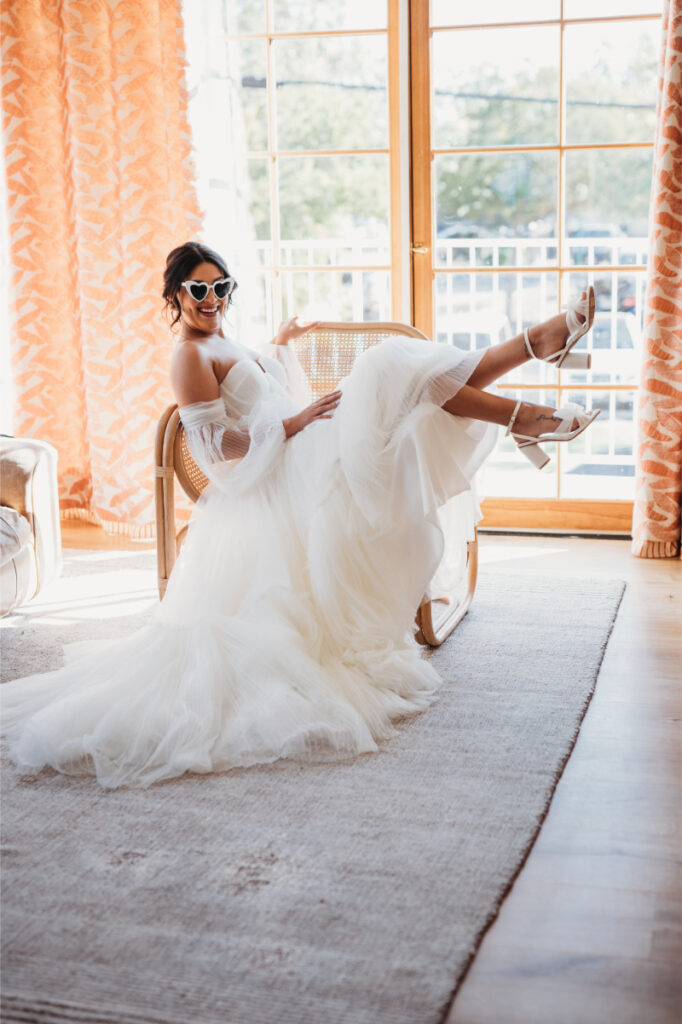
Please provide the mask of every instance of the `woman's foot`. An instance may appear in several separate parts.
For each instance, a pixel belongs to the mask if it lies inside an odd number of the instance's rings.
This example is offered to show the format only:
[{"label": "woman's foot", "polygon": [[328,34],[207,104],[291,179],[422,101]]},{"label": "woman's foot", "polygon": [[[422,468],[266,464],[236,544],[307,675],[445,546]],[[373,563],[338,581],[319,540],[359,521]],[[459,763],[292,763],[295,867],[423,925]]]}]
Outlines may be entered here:
[{"label": "woman's foot", "polygon": [[549,361],[558,367],[564,365],[576,368],[588,369],[590,365],[590,354],[584,352],[571,354],[571,350],[590,328],[593,322],[595,305],[593,287],[589,291],[581,293],[581,300],[569,306],[568,311],[557,315],[542,323],[525,330],[524,335],[528,354],[539,360]]},{"label": "woman's foot", "polygon": [[[563,418],[556,415],[557,411],[554,407],[548,407],[522,402],[516,415],[512,430],[513,434],[523,435],[527,437],[537,437],[541,435],[555,432],[563,422]],[[575,417],[571,424],[567,425],[567,430],[573,430],[578,426]]]},{"label": "woman's foot", "polygon": [[541,469],[549,462],[549,458],[538,442],[566,442],[575,438],[589,426],[599,414],[600,409],[587,413],[572,402],[558,409],[518,401],[515,407],[507,427],[506,434],[511,434],[519,449],[537,469]]}]

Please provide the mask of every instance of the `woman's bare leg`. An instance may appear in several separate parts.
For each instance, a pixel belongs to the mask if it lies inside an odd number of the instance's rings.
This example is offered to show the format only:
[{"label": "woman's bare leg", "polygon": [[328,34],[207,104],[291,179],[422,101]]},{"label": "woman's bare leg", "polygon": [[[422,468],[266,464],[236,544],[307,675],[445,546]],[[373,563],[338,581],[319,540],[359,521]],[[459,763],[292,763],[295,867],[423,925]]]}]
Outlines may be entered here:
[{"label": "woman's bare leg", "polygon": [[487,349],[467,382],[468,386],[480,390],[486,387],[515,368],[530,360],[525,345],[523,335],[517,335],[513,339]]},{"label": "woman's bare leg", "polygon": [[[453,415],[482,420],[504,426],[508,424],[516,405],[516,400],[485,392],[484,388],[497,379],[530,359],[522,333],[508,341],[490,348],[486,351],[466,384],[454,396],[443,403],[442,408]],[[569,335],[565,312],[529,329],[528,333],[532,349],[538,358],[545,358],[562,349]],[[534,437],[555,430],[561,421],[554,416],[555,408],[523,402],[517,414],[514,427],[516,433]]]},{"label": "woman's bare leg", "polygon": [[[486,392],[467,384],[460,388],[456,395],[446,401],[441,408],[453,415],[480,420],[506,426],[511,418],[516,404],[515,400]],[[553,407],[544,406],[523,402],[517,414],[514,426],[514,432],[534,437],[542,433],[548,433],[557,428],[561,420],[554,416],[555,411]]]},{"label": "woman's bare leg", "polygon": [[[480,389],[484,388],[513,369],[530,360],[522,333],[510,340],[487,349],[467,383],[472,387]],[[560,350],[564,346],[569,334],[566,322],[566,314],[562,313],[544,322],[529,329],[529,336],[532,348],[538,358],[545,358]],[[579,317],[583,322],[585,317]]]}]

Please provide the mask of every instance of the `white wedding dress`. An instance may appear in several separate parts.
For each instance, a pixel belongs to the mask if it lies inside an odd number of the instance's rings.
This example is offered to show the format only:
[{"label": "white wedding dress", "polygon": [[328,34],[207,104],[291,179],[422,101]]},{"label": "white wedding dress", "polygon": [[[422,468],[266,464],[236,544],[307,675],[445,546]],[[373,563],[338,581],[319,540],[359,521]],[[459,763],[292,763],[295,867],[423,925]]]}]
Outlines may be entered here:
[{"label": "white wedding dress", "polygon": [[450,508],[457,543],[472,535],[478,507],[471,490],[474,474],[495,443],[496,427],[447,413],[439,406],[465,383],[482,356],[430,342],[392,337],[363,353],[341,384],[343,396],[333,418],[317,420],[287,440],[281,422],[311,400],[294,354],[286,347],[270,346],[257,363],[252,351],[236,345],[239,358],[220,386],[220,399],[181,408],[190,449],[211,482],[195,506],[187,535],[165,595],[148,624],[129,637],[102,645],[53,672],[15,680],[0,687],[3,729],[14,764],[26,774],[48,765],[64,773],[95,774],[104,787],[143,786],[190,771],[206,773],[285,758],[337,759],[377,750],[377,742],[393,733],[393,721],[429,705],[441,680],[414,639],[414,612],[444,556],[443,515]]}]

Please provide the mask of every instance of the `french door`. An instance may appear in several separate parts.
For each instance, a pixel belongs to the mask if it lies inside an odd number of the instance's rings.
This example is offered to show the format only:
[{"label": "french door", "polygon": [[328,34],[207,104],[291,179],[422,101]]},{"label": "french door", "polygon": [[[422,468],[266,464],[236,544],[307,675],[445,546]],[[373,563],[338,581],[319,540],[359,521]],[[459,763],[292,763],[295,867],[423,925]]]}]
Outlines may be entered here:
[{"label": "french door", "polygon": [[555,446],[550,465],[539,474],[502,438],[479,481],[487,526],[629,532],[634,484],[634,411],[642,322],[661,0],[478,0],[351,0],[343,5],[304,0],[184,0],[184,12],[191,92],[190,109],[207,240],[225,253],[240,283],[230,328],[246,339],[270,334],[280,320],[295,313],[317,319],[408,320],[438,342],[470,350],[498,342],[557,312],[566,300],[593,283],[597,297],[596,326],[581,346],[592,350],[591,372],[557,372],[533,362],[498,384],[504,394],[550,404],[571,400],[602,411],[593,427],[569,446]]},{"label": "french door", "polygon": [[557,406],[570,399],[602,413],[591,429],[569,446],[549,446],[553,461],[540,473],[519,458],[512,441],[501,439],[482,476],[484,526],[626,532],[630,530],[634,482],[634,416],[644,299],[648,208],[654,128],[660,0],[524,0],[467,4],[436,0],[410,0],[410,25],[413,324],[441,343],[474,350],[498,342],[557,312],[566,300],[593,284],[598,302],[594,329],[579,345],[592,351],[591,372],[555,371],[534,361],[499,382],[502,394]]},{"label": "french door", "polygon": [[402,156],[401,135],[408,135],[409,97],[400,76],[400,0],[353,0],[341,5],[309,0],[184,0],[183,10],[191,98],[189,106],[199,174],[200,200],[206,213],[206,235],[221,247],[239,281],[232,327],[242,335],[270,333],[282,319],[295,313],[314,319],[363,320],[403,320],[409,305],[409,280],[401,264],[407,247],[408,163]]}]

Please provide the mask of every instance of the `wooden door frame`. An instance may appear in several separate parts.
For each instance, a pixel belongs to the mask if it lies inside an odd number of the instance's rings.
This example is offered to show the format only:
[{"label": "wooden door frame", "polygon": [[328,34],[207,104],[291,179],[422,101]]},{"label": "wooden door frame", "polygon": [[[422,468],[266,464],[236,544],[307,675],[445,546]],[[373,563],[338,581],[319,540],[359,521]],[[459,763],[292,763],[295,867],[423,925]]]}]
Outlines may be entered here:
[{"label": "wooden door frame", "polygon": [[619,537],[631,537],[633,502],[624,500],[600,500],[558,499],[488,498],[481,501],[483,517],[478,529],[527,531],[537,533],[595,534]]},{"label": "wooden door frame", "polygon": [[[409,11],[410,145],[410,195],[411,217],[410,259],[412,283],[411,298],[412,324],[429,337],[433,338],[433,287],[434,275],[432,267],[431,141],[430,118],[430,59],[429,0],[407,0]],[[420,54],[426,54],[428,59],[419,59]]]}]

